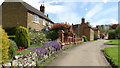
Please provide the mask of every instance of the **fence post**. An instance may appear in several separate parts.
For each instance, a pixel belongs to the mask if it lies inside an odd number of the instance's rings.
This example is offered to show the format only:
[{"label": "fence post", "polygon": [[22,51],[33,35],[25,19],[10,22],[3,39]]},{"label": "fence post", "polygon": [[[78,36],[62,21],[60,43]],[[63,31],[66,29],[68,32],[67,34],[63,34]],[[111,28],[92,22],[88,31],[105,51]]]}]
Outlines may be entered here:
[{"label": "fence post", "polygon": [[62,43],[64,43],[64,33],[62,33],[61,40]]}]

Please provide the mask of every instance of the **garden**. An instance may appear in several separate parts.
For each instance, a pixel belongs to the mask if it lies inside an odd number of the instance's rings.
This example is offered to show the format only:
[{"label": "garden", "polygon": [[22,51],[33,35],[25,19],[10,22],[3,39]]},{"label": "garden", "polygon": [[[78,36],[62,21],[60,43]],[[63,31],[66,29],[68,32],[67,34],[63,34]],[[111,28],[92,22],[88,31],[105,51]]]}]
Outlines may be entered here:
[{"label": "garden", "polygon": [[[0,26],[0,31],[2,32],[0,36],[2,41],[2,44],[0,46],[1,48],[0,49],[2,53],[0,53],[0,58],[2,58],[0,62],[1,65],[2,63],[2,66],[25,66],[23,67],[30,66],[36,66],[45,65],[50,61],[51,57],[55,57],[53,56],[60,54],[60,52],[66,49],[68,49],[72,47],[73,47],[73,45],[65,46],[63,50],[63,47],[61,45],[62,43],[61,42],[57,42],[56,40],[58,36],[56,34],[56,37],[52,37],[51,34],[52,36],[55,32],[58,33],[54,30],[57,30],[52,28],[48,33],[49,34],[44,34],[45,33],[41,31],[39,32],[35,31],[31,31],[29,32],[27,28],[21,26],[17,28],[11,28],[12,29],[14,30],[12,31],[9,30],[10,28],[6,28],[2,29]],[[70,32],[71,31],[66,31],[66,35],[71,35]],[[47,37],[46,35],[47,35],[49,36]],[[79,43],[81,43],[80,41]]]}]

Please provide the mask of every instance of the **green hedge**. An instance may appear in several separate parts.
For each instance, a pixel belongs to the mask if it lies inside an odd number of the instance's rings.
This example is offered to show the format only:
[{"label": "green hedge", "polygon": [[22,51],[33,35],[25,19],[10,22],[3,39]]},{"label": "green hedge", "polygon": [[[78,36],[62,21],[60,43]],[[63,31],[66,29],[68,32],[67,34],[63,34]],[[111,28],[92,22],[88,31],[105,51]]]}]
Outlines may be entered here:
[{"label": "green hedge", "polygon": [[84,34],[82,37],[84,40],[84,42],[87,42],[88,41],[86,36]]},{"label": "green hedge", "polygon": [[17,28],[15,27],[6,27],[2,29],[5,29],[5,33],[6,31],[8,35],[15,35]]}]

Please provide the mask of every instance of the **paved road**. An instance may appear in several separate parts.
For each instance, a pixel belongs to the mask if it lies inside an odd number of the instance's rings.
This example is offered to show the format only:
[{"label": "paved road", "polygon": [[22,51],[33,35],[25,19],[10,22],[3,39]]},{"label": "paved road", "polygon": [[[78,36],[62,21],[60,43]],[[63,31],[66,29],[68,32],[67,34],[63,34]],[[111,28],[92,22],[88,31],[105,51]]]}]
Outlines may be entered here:
[{"label": "paved road", "polygon": [[75,47],[66,51],[65,51],[58,57],[49,65],[47,66],[109,66],[109,65],[104,56],[103,57],[103,53],[99,50],[102,50],[100,49],[104,47],[103,44],[103,43],[107,41],[108,40],[99,40],[97,41],[87,42],[80,44],[80,46]]}]

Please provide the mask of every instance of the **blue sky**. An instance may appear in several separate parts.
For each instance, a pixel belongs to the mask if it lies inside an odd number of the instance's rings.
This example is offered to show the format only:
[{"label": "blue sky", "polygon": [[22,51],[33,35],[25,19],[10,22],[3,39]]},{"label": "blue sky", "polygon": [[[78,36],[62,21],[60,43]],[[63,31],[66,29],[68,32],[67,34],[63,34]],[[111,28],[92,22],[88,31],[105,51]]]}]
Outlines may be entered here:
[{"label": "blue sky", "polygon": [[[116,0],[93,0],[95,1],[89,0],[83,0],[85,1],[79,0],[30,0],[32,1],[28,0],[22,0],[24,1],[36,8],[39,9],[39,6],[42,5],[40,4],[44,2],[45,8],[46,15],[47,14],[49,14],[49,18],[55,22],[57,23],[68,22],[71,24],[73,23],[74,24],[79,24],[81,23],[81,19],[83,16],[86,20],[86,21],[90,22],[90,23],[92,26],[109,24],[114,24],[118,23],[118,1]],[[2,0],[0,3],[1,3],[5,0]]]}]

